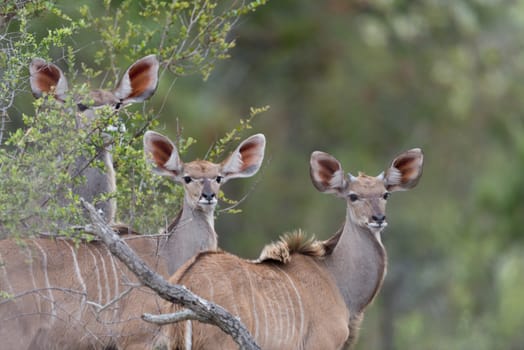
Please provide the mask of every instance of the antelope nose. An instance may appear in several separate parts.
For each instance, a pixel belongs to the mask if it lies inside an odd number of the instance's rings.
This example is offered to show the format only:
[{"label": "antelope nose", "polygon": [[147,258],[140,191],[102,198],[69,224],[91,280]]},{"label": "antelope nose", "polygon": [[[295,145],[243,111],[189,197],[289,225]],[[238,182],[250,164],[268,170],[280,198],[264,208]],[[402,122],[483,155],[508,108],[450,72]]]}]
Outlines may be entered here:
[{"label": "antelope nose", "polygon": [[203,198],[208,201],[212,201],[215,197],[215,193],[211,192],[203,192],[202,194],[202,198]]},{"label": "antelope nose", "polygon": [[386,216],[384,215],[373,215],[372,218],[373,221],[380,225],[385,222]]}]

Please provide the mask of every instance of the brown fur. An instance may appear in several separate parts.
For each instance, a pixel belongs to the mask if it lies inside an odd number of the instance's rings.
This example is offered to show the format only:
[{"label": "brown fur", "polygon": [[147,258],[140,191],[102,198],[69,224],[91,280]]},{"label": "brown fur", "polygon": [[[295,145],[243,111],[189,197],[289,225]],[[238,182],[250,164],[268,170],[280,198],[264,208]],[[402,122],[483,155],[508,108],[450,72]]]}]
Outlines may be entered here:
[{"label": "brown fur", "polygon": [[[145,288],[138,288],[123,296],[121,300],[100,311],[87,301],[92,301],[102,305],[108,303],[129,288],[129,282],[136,283],[136,278],[118,260],[114,258],[103,244],[95,239],[89,243],[79,240],[77,249],[69,239],[49,238],[20,241],[25,248],[18,248],[13,240],[0,241],[0,259],[4,260],[0,271],[0,289],[13,295],[13,300],[0,302],[0,342],[9,348],[80,349],[101,349],[112,347],[144,349],[144,344],[150,343],[157,328],[140,320],[142,312],[157,312],[158,299],[154,293]],[[169,238],[164,235],[154,237],[132,235],[133,230],[125,225],[114,225],[113,229],[117,230],[132,248],[157,272],[167,277],[169,261],[181,258],[170,251]],[[187,246],[190,255],[206,248],[216,249],[215,232],[204,215],[181,221],[181,211],[169,228],[169,232],[176,231],[176,238],[182,242],[194,237],[215,242],[210,245]],[[21,340],[13,335],[23,331],[24,336]],[[206,226],[210,231],[199,229]]]},{"label": "brown fur", "polygon": [[[311,178],[315,187],[322,192],[330,193],[346,199],[347,203],[346,219],[342,228],[331,238],[321,243],[312,239],[307,240],[300,231],[285,235],[277,242],[266,246],[257,261],[250,262],[226,253],[202,253],[187,262],[171,279],[171,283],[182,284],[197,294],[226,308],[244,323],[262,349],[340,349],[345,345],[350,346],[356,342],[364,310],[378,293],[385,275],[386,265],[386,254],[380,237],[385,221],[386,192],[390,191],[405,190],[414,186],[420,177],[423,155],[418,148],[396,158],[389,170],[391,175],[372,177],[362,174],[357,177],[346,178],[338,161],[328,153],[314,151],[311,157]],[[217,328],[194,321],[187,321],[163,327],[153,346],[164,349],[230,349],[235,347],[232,339]],[[165,313],[180,310],[179,306],[164,302],[162,309]],[[410,160],[399,170],[395,165],[403,162],[404,156]],[[404,175],[412,169],[419,169],[406,179]]]},{"label": "brown fur", "polygon": [[[9,294],[9,299],[0,299],[0,344],[7,349],[103,349],[114,344],[127,349],[142,349],[144,342],[149,342],[157,331],[157,327],[145,323],[139,318],[143,312],[156,312],[159,301],[154,293],[145,287],[130,287],[130,283],[137,283],[136,277],[117,259],[113,257],[102,242],[80,242],[76,244],[69,240],[44,238],[25,240],[0,240],[0,290]],[[143,236],[126,235],[122,238],[154,269],[160,274],[167,275],[165,265],[157,254],[159,243],[158,238]],[[103,310],[93,304],[107,305]],[[110,301],[121,297],[120,301],[114,304]]]},{"label": "brown fur", "polygon": [[[349,315],[332,277],[324,272],[322,260],[312,256],[294,252],[286,264],[269,260],[258,262],[251,262],[225,252],[206,252],[200,254],[177,271],[169,282],[183,285],[201,296],[222,306],[241,319],[262,349],[340,349],[348,337],[348,325]],[[236,347],[231,338],[216,327],[192,321],[192,349],[232,349]],[[164,326],[157,338],[153,346],[170,349],[185,349],[185,341],[188,322],[184,321],[173,325]],[[164,303],[163,312],[171,312],[181,309],[176,305]],[[304,241],[291,239],[299,244],[295,248],[305,247]],[[319,315],[331,315],[326,318]],[[309,248],[304,252],[312,252]]]},{"label": "brown fur", "polygon": [[[153,292],[137,283],[135,276],[109,252],[105,245],[95,239],[90,242],[81,239],[76,244],[69,240],[52,237],[17,241],[13,240],[0,240],[0,290],[9,294],[11,298],[3,301],[0,293],[0,346],[10,349],[117,349],[142,349],[151,342],[159,327],[142,322],[140,317],[143,312],[159,313],[159,299]],[[133,230],[124,224],[113,226],[132,249],[154,270],[165,277],[171,275],[170,268],[183,263],[201,250],[216,249],[216,236],[213,225],[214,205],[203,204],[199,206],[198,202],[202,195],[201,178],[184,186],[185,198],[182,209],[164,235],[146,236],[130,234]],[[251,171],[238,173],[236,166],[230,166],[230,178],[252,176],[262,161],[265,142],[263,135],[256,135],[248,140],[258,140],[258,157],[252,158]],[[184,172],[188,177],[207,176],[216,183],[217,173],[191,173],[192,162]],[[154,151],[162,153],[164,143],[160,142]],[[153,133],[153,144],[158,138],[158,134]],[[205,162],[213,165],[212,170],[220,166]],[[170,156],[161,158],[166,162]],[[95,303],[105,307],[101,309]]]}]

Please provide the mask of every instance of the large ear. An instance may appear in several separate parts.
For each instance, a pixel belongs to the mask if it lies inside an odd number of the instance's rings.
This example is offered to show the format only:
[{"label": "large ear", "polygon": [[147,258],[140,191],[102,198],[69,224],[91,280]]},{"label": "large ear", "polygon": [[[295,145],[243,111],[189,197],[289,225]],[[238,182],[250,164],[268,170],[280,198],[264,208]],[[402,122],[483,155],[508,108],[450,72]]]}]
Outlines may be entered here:
[{"label": "large ear", "polygon": [[156,90],[158,83],[158,78],[159,62],[156,55],[150,55],[140,59],[128,68],[113,93],[123,104],[127,104],[137,102],[141,102],[151,97]]},{"label": "large ear", "polygon": [[45,93],[49,94],[52,93],[59,100],[64,101],[68,87],[67,81],[62,71],[59,67],[40,58],[34,58],[31,62],[29,67],[30,75],[30,83],[33,94],[35,98],[40,98]]},{"label": "large ear", "polygon": [[386,171],[384,179],[386,187],[389,191],[397,191],[410,189],[416,186],[422,174],[423,162],[423,154],[421,148],[414,148],[401,154],[394,159],[390,167]]},{"label": "large ear", "polygon": [[328,153],[317,151],[312,153],[310,160],[310,175],[314,186],[321,192],[340,194],[347,189],[348,183],[345,177],[344,172],[339,161]]},{"label": "large ear", "polygon": [[153,171],[160,175],[169,176],[178,179],[183,175],[183,169],[184,165],[180,158],[176,146],[167,137],[152,131],[147,131],[144,136],[144,150],[147,161],[153,164]]},{"label": "large ear", "polygon": [[221,171],[225,181],[234,178],[250,177],[257,173],[262,163],[264,156],[266,140],[264,134],[256,134],[244,140],[228,158],[221,163]]}]

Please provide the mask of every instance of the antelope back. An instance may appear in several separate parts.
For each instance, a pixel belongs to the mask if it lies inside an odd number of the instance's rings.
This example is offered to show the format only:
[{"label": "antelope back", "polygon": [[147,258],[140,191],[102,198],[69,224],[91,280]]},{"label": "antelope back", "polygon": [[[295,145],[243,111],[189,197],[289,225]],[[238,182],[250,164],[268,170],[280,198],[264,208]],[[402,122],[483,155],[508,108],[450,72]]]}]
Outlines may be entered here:
[{"label": "antelope back", "polygon": [[[3,348],[10,349],[84,349],[103,348],[115,343],[121,348],[143,343],[144,339],[152,338],[156,328],[148,325],[140,320],[140,314],[158,309],[156,295],[148,289],[139,285],[134,275],[110,253],[102,242],[80,243],[77,247],[69,240],[33,239],[17,242],[10,240],[0,240],[0,290],[3,294],[0,303],[0,342]],[[166,276],[165,264],[157,257],[157,237],[123,236],[129,244],[153,269]]]},{"label": "antelope back", "polygon": [[[103,106],[111,106],[116,112],[123,106],[136,102],[141,102],[148,98],[155,92],[158,81],[158,73],[159,63],[155,55],[150,55],[140,59],[128,68],[119,83],[113,91],[99,90],[92,91],[85,97],[78,96],[74,97],[78,110],[69,112],[75,116],[76,127],[91,132],[92,124],[97,117],[96,109]],[[116,203],[114,199],[96,202],[102,194],[113,193],[116,189],[116,181],[111,152],[111,137],[103,132],[104,145],[97,150],[94,158],[81,156],[76,160],[71,176],[85,176],[85,182],[73,188],[73,192],[79,196],[94,204],[99,211],[105,218],[107,222],[113,222],[116,214]],[[39,98],[45,95],[50,95],[60,102],[64,102],[68,93],[68,82],[62,70],[56,65],[39,58],[34,58],[30,64],[30,85],[35,98]],[[104,165],[104,170],[92,165],[95,160],[102,161]]]},{"label": "antelope back", "polygon": [[[332,277],[327,273],[321,261],[317,258],[296,253],[291,255],[287,264],[271,261],[254,263],[223,252],[209,252],[200,254],[177,271],[169,282],[184,285],[195,293],[224,307],[244,323],[262,349],[340,349],[348,337],[348,312]],[[167,349],[232,349],[236,346],[229,336],[216,327],[193,321],[187,321],[163,327],[161,333],[156,340],[155,346],[167,346]],[[180,308],[176,305],[164,303],[164,311],[174,312]]]}]

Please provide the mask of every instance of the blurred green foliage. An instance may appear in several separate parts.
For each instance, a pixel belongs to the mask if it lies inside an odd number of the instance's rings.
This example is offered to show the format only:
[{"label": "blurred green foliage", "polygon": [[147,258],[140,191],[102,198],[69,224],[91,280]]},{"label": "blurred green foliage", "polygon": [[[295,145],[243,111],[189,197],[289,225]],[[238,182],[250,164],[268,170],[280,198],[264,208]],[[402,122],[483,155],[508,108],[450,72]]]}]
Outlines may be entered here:
[{"label": "blurred green foliage", "polygon": [[[524,28],[524,0],[495,0],[417,1],[395,0],[278,0],[247,13],[231,28],[229,24],[218,31],[222,38],[190,36],[186,43],[214,43],[211,56],[192,53],[178,36],[190,27],[191,16],[178,23],[172,3],[158,2],[158,9],[147,0],[140,8],[130,1],[95,3],[81,9],[87,17],[77,23],[75,41],[68,43],[78,60],[100,72],[110,71],[115,77],[124,66],[143,54],[162,52],[166,70],[161,74],[159,90],[145,109],[131,109],[157,121],[167,134],[199,140],[186,151],[186,160],[209,153],[212,144],[238,125],[238,115],[245,115],[251,106],[270,106],[269,111],[253,121],[253,132],[264,132],[268,141],[265,165],[256,179],[232,182],[224,189],[229,197],[240,200],[241,215],[219,215],[216,225],[221,247],[246,257],[255,258],[263,246],[284,232],[297,228],[325,239],[343,223],[344,202],[316,192],[309,179],[308,160],[313,150],[327,151],[339,158],[346,172],[378,174],[397,153],[412,147],[422,147],[425,153],[425,172],[418,187],[407,193],[398,193],[391,199],[388,211],[389,226],[383,238],[389,257],[388,273],[382,291],[368,310],[357,349],[522,349],[524,345],[524,235],[519,223],[524,216],[524,84],[524,46],[521,39]],[[51,31],[70,26],[72,22],[41,8],[31,25],[38,34],[35,44]],[[21,127],[19,113],[30,114],[28,88],[20,79],[14,90],[2,90],[2,99],[8,91],[16,91],[16,101],[9,107],[11,130]],[[23,53],[54,57],[70,57],[69,51],[58,45],[43,51],[28,38]],[[75,3],[57,2],[62,13],[71,14],[79,6]],[[126,155],[125,164],[141,154],[138,147]],[[146,216],[147,206],[132,210],[135,216]],[[105,81],[113,78],[97,73],[90,80]],[[154,30],[161,19],[160,28],[173,21],[172,30]],[[10,64],[10,58],[1,53],[0,63]],[[192,2],[173,2],[183,7]],[[116,171],[126,175],[122,164]],[[9,35],[18,35],[12,27]]]},{"label": "blurred green foliage", "polygon": [[[91,159],[90,167],[104,167],[95,157],[96,153],[104,144],[102,132],[111,133],[113,158],[117,176],[117,194],[102,194],[101,200],[114,195],[118,204],[117,221],[130,225],[139,232],[154,233],[167,226],[176,215],[182,196],[182,190],[167,179],[153,175],[146,163],[142,147],[142,136],[146,130],[159,128],[158,117],[178,77],[197,73],[206,80],[217,61],[226,59],[235,41],[227,38],[232,26],[242,16],[265,4],[264,0],[245,2],[182,1],[169,3],[157,0],[131,1],[112,1],[63,3],[58,1],[15,1],[2,2],[0,15],[0,236],[26,236],[44,232],[72,234],[71,226],[86,225],[78,197],[70,188],[85,181],[85,177],[76,175],[75,161],[80,158]],[[161,62],[160,80],[166,85],[159,87],[160,103],[142,104],[116,114],[111,108],[101,108],[97,120],[78,131],[75,126],[76,105],[74,96],[86,96],[88,91],[98,87],[112,89],[121,77],[124,65],[153,52]],[[30,103],[28,66],[31,58],[42,57],[63,67],[73,91],[64,105],[46,97]],[[211,157],[220,156],[240,138],[239,134],[250,127],[250,119],[244,119],[214,146]],[[184,153],[197,139],[185,136],[175,129],[177,148]]]}]

